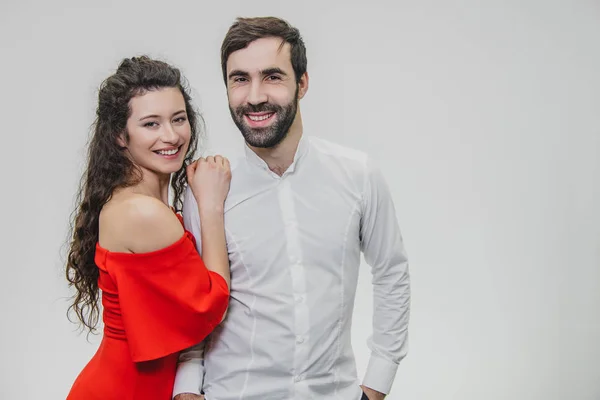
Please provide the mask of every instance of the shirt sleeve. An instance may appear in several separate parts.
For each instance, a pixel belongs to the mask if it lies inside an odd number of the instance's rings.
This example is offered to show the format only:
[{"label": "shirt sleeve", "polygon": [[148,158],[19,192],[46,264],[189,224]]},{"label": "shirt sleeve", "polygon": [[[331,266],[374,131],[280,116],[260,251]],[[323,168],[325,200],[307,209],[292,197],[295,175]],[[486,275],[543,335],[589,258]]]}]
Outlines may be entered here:
[{"label": "shirt sleeve", "polygon": [[[204,342],[200,342],[180,353],[174,386],[173,397],[182,393],[190,393],[199,394],[203,386],[204,372]],[[201,229],[199,213],[197,203],[189,186],[185,191],[182,215],[183,214],[184,227],[193,234],[196,239],[196,245],[197,251],[200,255],[202,251],[201,240]]]},{"label": "shirt sleeve", "polygon": [[397,222],[395,209],[389,189],[381,172],[369,159],[364,187],[361,224],[361,247],[366,263],[371,266],[374,298],[373,307],[373,331],[368,340],[371,355],[363,382],[365,386],[385,394],[389,393],[396,374],[399,363],[406,356],[408,348],[408,328],[410,308],[410,284],[408,262],[400,230]]},{"label": "shirt sleeve", "polygon": [[201,226],[200,216],[199,214],[198,205],[190,187],[188,186],[185,191],[183,205],[182,215],[185,229],[192,233],[195,238],[196,247],[198,254],[202,255]]},{"label": "shirt sleeve", "polygon": [[181,352],[179,358],[174,385],[173,398],[179,394],[186,393],[200,394],[203,386],[204,374],[204,350],[205,342],[203,341]]}]

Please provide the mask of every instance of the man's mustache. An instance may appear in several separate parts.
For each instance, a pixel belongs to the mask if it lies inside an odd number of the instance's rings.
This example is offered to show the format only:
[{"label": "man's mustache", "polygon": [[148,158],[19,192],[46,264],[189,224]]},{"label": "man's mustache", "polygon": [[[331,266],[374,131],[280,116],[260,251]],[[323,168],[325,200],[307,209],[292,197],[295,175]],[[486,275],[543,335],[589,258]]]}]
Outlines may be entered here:
[{"label": "man's mustache", "polygon": [[281,107],[268,103],[262,103],[255,105],[249,104],[236,108],[236,114],[241,115],[246,114],[252,112],[256,113],[257,112],[275,112],[279,111]]}]

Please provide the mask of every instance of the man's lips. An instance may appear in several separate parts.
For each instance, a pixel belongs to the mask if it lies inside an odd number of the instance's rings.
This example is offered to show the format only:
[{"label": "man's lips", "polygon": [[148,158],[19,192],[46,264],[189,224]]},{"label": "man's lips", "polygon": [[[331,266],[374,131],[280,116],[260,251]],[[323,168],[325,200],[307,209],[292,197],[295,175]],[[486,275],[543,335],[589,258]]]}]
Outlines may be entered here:
[{"label": "man's lips", "polygon": [[244,117],[247,123],[252,127],[261,127],[268,126],[272,121],[277,113],[270,111],[269,112],[249,113],[244,113]]}]

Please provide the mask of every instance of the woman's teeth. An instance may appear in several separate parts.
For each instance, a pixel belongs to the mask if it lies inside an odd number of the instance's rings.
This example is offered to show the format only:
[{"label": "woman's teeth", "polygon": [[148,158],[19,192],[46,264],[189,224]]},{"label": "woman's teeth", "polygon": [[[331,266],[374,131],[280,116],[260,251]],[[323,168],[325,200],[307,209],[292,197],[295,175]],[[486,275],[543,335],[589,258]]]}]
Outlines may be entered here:
[{"label": "woman's teeth", "polygon": [[178,147],[177,149],[167,150],[161,150],[157,151],[158,154],[165,155],[172,155],[176,154],[179,150]]}]

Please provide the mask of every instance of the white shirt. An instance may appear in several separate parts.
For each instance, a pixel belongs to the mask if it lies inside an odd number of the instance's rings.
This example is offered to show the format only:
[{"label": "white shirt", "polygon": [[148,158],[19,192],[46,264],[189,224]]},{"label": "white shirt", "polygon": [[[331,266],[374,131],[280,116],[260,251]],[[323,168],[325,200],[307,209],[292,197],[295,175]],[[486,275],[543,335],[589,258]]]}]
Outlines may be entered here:
[{"label": "white shirt", "polygon": [[[400,360],[406,355],[410,297],[408,265],[391,197],[383,177],[364,153],[314,138],[302,137],[293,162],[281,177],[269,170],[267,164],[246,146],[245,155],[232,169],[230,191],[225,204],[225,230],[231,270],[231,297],[226,319],[201,345],[183,352],[180,358],[173,395],[186,392],[197,393],[203,388],[207,400],[360,399],[361,394],[351,342],[351,325],[361,251],[372,270],[374,290],[373,333],[368,342],[371,354],[363,385],[384,393],[389,393]],[[196,201],[188,187],[183,208],[184,224],[197,238],[197,249],[201,251],[199,214]]]}]

